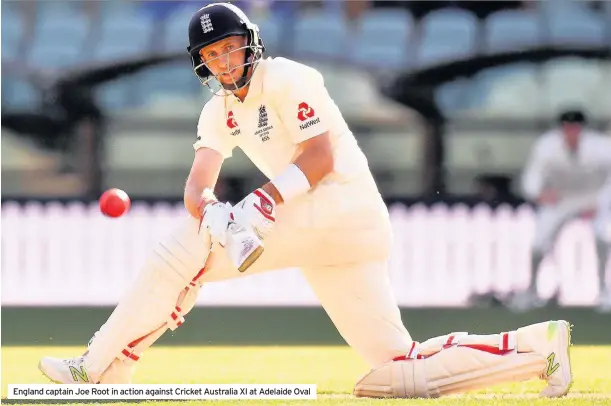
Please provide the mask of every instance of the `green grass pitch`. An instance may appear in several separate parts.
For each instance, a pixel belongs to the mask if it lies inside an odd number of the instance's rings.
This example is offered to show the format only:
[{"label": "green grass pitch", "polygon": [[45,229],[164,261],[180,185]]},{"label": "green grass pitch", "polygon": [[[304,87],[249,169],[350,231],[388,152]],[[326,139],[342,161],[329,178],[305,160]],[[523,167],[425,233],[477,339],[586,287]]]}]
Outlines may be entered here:
[{"label": "green grass pitch", "polygon": [[[356,399],[351,394],[354,383],[368,368],[348,347],[166,347],[151,348],[141,360],[135,378],[135,383],[165,384],[169,383],[198,384],[298,383],[307,384],[316,384],[318,388],[318,401],[189,401],[190,404],[266,404],[375,405],[397,404],[414,405],[564,405],[611,405],[611,346],[572,346],[572,356],[574,383],[571,391],[567,397],[560,399],[539,399],[536,394],[545,386],[544,382],[536,380],[523,383],[501,385],[466,395],[427,400],[390,400]],[[67,357],[79,354],[84,348],[70,347],[2,347],[2,403],[24,404],[28,402],[7,400],[7,384],[49,383],[37,368],[38,359],[44,355]],[[135,404],[176,405],[183,401],[157,401],[153,402],[131,401]],[[100,400],[87,403],[119,405],[125,402]],[[32,401],[40,405],[64,403],[58,402]]]}]

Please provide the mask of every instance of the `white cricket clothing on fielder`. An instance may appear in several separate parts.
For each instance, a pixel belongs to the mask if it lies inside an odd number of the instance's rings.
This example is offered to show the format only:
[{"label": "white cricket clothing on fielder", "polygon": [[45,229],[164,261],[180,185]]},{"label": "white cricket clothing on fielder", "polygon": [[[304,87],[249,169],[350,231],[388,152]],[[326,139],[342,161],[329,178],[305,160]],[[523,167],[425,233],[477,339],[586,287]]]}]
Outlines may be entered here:
[{"label": "white cricket clothing on fielder", "polygon": [[533,247],[544,252],[550,249],[562,226],[569,221],[577,217],[582,212],[595,209],[604,185],[611,177],[611,137],[585,129],[580,136],[579,145],[576,151],[572,152],[567,146],[562,134],[559,130],[553,130],[541,136],[534,145],[523,175],[523,190],[526,197],[535,201],[544,190],[550,189],[558,193],[559,201],[552,205],[542,205],[538,208],[536,233]]},{"label": "white cricket clothing on fielder", "polygon": [[608,179],[607,183],[603,188],[599,196],[594,224],[596,233],[601,239],[611,245],[611,175]]}]

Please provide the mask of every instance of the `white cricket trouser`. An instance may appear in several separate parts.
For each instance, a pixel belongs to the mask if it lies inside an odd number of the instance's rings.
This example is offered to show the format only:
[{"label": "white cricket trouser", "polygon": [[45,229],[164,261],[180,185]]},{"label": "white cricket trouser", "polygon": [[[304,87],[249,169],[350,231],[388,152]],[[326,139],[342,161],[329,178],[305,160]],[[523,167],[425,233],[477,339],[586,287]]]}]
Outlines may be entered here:
[{"label": "white cricket trouser", "polygon": [[[392,239],[391,227],[386,206],[371,182],[364,185],[322,186],[312,196],[277,207],[276,227],[265,239],[265,253],[243,274],[234,268],[221,248],[213,253],[200,280],[204,283],[251,275],[262,272],[292,267],[300,268],[305,278],[343,338],[373,368],[409,351],[412,340],[402,322],[401,317],[389,279],[388,264]],[[197,233],[197,222],[193,222],[193,227],[184,230],[189,233]]]},{"label": "white cricket trouser", "polygon": [[599,197],[596,216],[594,222],[595,233],[601,240],[611,244],[611,179],[608,183],[606,188],[604,188]]},{"label": "white cricket trouser", "polygon": [[538,209],[536,219],[536,229],[533,244],[533,249],[541,253],[547,253],[552,249],[558,235],[565,224],[576,218],[584,211],[594,209],[596,205],[595,197],[591,196],[582,196],[584,197],[569,198],[565,199],[553,206],[543,206]]}]

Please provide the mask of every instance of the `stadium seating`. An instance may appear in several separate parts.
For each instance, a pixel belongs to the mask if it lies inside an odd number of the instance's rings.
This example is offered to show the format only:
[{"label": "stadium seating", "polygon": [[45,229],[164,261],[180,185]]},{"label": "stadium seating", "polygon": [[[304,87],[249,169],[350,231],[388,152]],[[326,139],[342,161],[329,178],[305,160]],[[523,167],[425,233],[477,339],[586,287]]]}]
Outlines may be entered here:
[{"label": "stadium seating", "polygon": [[18,59],[20,55],[19,47],[23,34],[24,29],[22,20],[20,15],[10,9],[5,9],[3,4],[2,9],[1,36],[2,35],[1,43],[2,49],[2,59],[8,58],[9,59]]},{"label": "stadium seating", "polygon": [[137,89],[137,85],[134,80],[126,79],[121,79],[121,80],[109,82],[97,88],[96,89],[96,99],[103,109],[110,111],[120,111],[128,107],[136,105],[136,101],[143,95],[136,95],[133,91]]},{"label": "stadium seating", "polygon": [[362,22],[356,27],[353,35],[352,60],[359,64],[367,66],[371,65],[385,68],[404,69],[408,66],[408,57],[414,26],[414,20],[410,13],[403,9],[396,10],[374,9],[364,14]]},{"label": "stadium seating", "polygon": [[156,98],[160,94],[174,94],[193,95],[201,92],[202,86],[198,79],[193,72],[189,63],[179,63],[181,64],[162,65],[145,71],[136,75],[134,79],[137,83],[136,93],[145,96],[138,101],[146,106],[148,100]]},{"label": "stadium seating", "polygon": [[[434,10],[417,20],[406,8],[373,8],[364,11],[359,21],[347,21],[339,1],[323,1],[322,6],[300,11],[296,2],[270,2],[267,9],[260,7],[262,3],[243,2],[252,18],[258,24],[270,55],[284,55],[297,59],[340,60],[361,67],[400,70],[429,66],[476,54],[516,50],[543,45],[560,45],[611,46],[611,2],[605,2],[602,13],[597,13],[584,2],[565,0],[542,1],[534,8],[497,11],[482,20],[459,5]],[[189,1],[167,2],[156,4],[123,0],[107,0],[97,4],[98,14],[92,13],[85,3],[77,1],[36,1],[36,14],[26,21],[24,3],[2,2],[2,61],[24,60],[28,67],[57,71],[90,62],[111,61],[162,51],[184,52],[188,42],[187,33],[188,22],[196,6]],[[497,70],[490,70],[472,79],[447,84],[438,90],[436,97],[445,110],[482,106],[486,103],[527,111],[519,92],[506,83],[517,83],[518,88],[530,95],[528,85],[533,83],[532,70],[513,67]],[[198,85],[187,62],[184,69],[165,67],[105,86],[99,93],[106,106],[115,109],[147,101],[147,92],[189,94]],[[551,84],[569,74],[570,89],[577,88],[579,66],[561,64],[549,73],[549,106],[566,97]],[[585,69],[593,75],[583,79],[585,86],[595,91],[602,107],[609,104],[596,83],[602,83],[598,73]],[[11,91],[24,88],[24,84],[3,71],[3,84]],[[27,105],[32,100],[30,91],[25,90],[14,103]],[[7,100],[8,94],[3,91],[3,100]],[[505,95],[499,90],[507,86]]]},{"label": "stadium seating", "polygon": [[257,25],[259,26],[260,34],[263,39],[267,52],[277,56],[282,49],[283,25],[282,18],[273,14],[267,14],[257,21]]},{"label": "stadium seating", "polygon": [[27,66],[35,70],[47,71],[51,73],[60,73],[63,69],[75,67],[79,62],[84,62],[83,54],[81,50],[72,45],[64,45],[61,43],[48,44],[38,39],[28,51]]},{"label": "stadium seating", "polygon": [[543,98],[541,91],[537,64],[524,62],[486,69],[473,77],[469,95],[469,103],[465,103],[480,111],[485,111],[488,115],[532,117],[540,113]]},{"label": "stadium seating", "polygon": [[606,31],[606,26],[609,22],[605,23],[604,17],[595,13],[589,9],[581,2],[572,2],[564,4],[562,1],[558,7],[547,9],[544,17],[549,25],[549,42],[553,44],[577,44],[601,46],[605,43]]},{"label": "stadium seating", "polygon": [[486,52],[493,53],[503,51],[513,51],[529,47],[534,47],[541,44],[541,18],[537,13],[514,10],[506,10],[492,14],[485,22],[485,32]]},{"label": "stadium seating", "polygon": [[80,51],[82,50],[88,38],[90,26],[90,22],[88,21],[87,17],[74,10],[68,11],[58,11],[52,10],[39,18],[39,22],[36,28],[36,34],[35,43],[42,45],[43,44],[55,46],[60,46]]},{"label": "stadium seating", "polygon": [[10,109],[21,110],[27,110],[33,108],[40,102],[41,96],[41,92],[32,85],[29,81],[14,77],[11,77],[10,80],[5,80],[5,76],[3,74],[2,81],[2,102],[3,108],[9,107]]},{"label": "stadium seating", "polygon": [[153,38],[152,36],[155,31],[152,18],[148,17],[141,13],[131,12],[128,12],[115,15],[109,15],[102,21],[98,31],[97,43],[94,49],[93,56],[95,60],[104,60],[121,58],[126,57],[141,56],[151,51]]},{"label": "stadium seating", "polygon": [[464,79],[457,79],[440,86],[435,93],[435,101],[445,114],[450,115],[454,112],[465,109],[469,106],[465,103],[469,90],[468,84],[470,80]]},{"label": "stadium seating", "polygon": [[298,55],[313,55],[321,57],[328,57],[339,58],[348,48],[350,31],[346,22],[342,19],[338,20],[336,14],[325,12],[311,12],[303,15],[295,22],[294,29],[293,51]]},{"label": "stadium seating", "polygon": [[611,92],[608,85],[611,78],[611,64],[579,58],[566,57],[542,64],[542,93],[545,98],[544,106],[548,109],[547,113],[552,113],[563,107],[576,103],[588,107],[590,114],[596,116],[607,116],[611,110]]},{"label": "stadium seating", "polygon": [[603,18],[607,23],[606,28],[607,40],[606,44],[609,49],[611,49],[611,1],[604,3],[604,11]]},{"label": "stadium seating", "polygon": [[465,10],[457,8],[445,8],[428,13],[423,19],[421,23],[422,39],[419,51],[419,62],[423,65],[430,65],[468,56],[476,51],[477,20],[475,16],[469,12]]},{"label": "stadium seating", "polygon": [[171,14],[168,17],[163,25],[164,38],[161,45],[161,48],[166,51],[185,51],[188,44],[187,29],[190,19],[193,13],[193,7],[188,5],[177,9]]},{"label": "stadium seating", "polygon": [[[427,64],[467,55],[480,49],[477,40],[481,32],[487,52],[537,45],[542,43],[598,45],[611,42],[611,5],[605,4],[606,14],[597,14],[583,2],[562,0],[541,3],[538,10],[507,10],[496,12],[480,23],[470,11],[457,7],[444,8],[432,11],[417,22],[405,8],[375,8],[365,12],[360,23],[348,24],[342,17],[342,9],[334,2],[324,2],[324,8],[302,12],[294,21],[289,21],[299,13],[294,6],[272,3],[268,12],[257,11],[256,7],[252,7],[253,18],[259,25],[270,50],[284,50],[294,54],[305,52],[323,57],[340,55],[350,49],[354,50],[351,59],[358,63],[369,63],[373,60],[388,59],[387,65],[398,68],[405,67],[404,50],[411,47],[419,47],[420,63]],[[185,1],[164,9],[161,17],[149,10],[154,4],[140,7],[137,2],[110,0],[100,3],[99,22],[93,19],[94,15],[87,15],[79,1],[37,1],[36,31],[28,46],[41,41],[77,48],[84,46],[90,50],[89,58],[97,60],[145,52],[156,46],[164,50],[183,50],[186,43],[187,24],[195,7]],[[18,58],[17,45],[24,37],[24,23],[18,8],[11,2],[3,5],[2,26],[4,57]],[[414,32],[420,32],[421,40],[416,39]],[[347,47],[352,43],[358,43],[352,48]]]}]

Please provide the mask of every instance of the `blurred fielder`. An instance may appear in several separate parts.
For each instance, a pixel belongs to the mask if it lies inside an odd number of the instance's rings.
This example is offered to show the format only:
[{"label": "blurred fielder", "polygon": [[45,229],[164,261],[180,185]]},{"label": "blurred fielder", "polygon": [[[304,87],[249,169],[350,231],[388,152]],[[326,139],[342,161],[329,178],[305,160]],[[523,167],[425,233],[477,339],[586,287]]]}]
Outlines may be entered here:
[{"label": "blurred fielder", "polygon": [[[392,238],[388,211],[374,181],[366,159],[338,109],[325,88],[321,74],[308,66],[283,58],[262,58],[264,47],[257,28],[237,7],[220,2],[197,10],[189,25],[189,50],[196,75],[205,84],[217,83],[221,88],[203,108],[199,122],[193,166],[186,183],[184,201],[190,214],[169,237],[157,245],[137,280],[99,331],[93,336],[84,355],[69,359],[42,358],[39,367],[46,376],[58,383],[131,383],[138,358],[167,330],[176,330],[193,306],[201,284],[277,269],[298,266],[343,338],[372,368],[355,384],[354,395],[366,397],[433,397],[487,387],[498,383],[541,378],[549,383],[541,395],[555,397],[567,394],[572,380],[569,355],[570,327],[566,321],[549,321],[498,334],[478,335],[457,332],[416,343],[404,327],[388,276],[388,263]],[[235,146],[241,148],[270,180],[233,207],[217,201],[212,193],[224,159],[229,158]]]},{"label": "blurred fielder", "polygon": [[561,113],[559,117],[559,127],[544,134],[535,144],[524,172],[523,187],[526,197],[537,204],[536,230],[532,248],[531,266],[532,274],[529,288],[513,296],[509,301],[509,306],[518,311],[542,306],[546,303],[537,295],[537,277],[541,262],[551,251],[562,228],[566,223],[580,217],[593,219],[596,247],[600,292],[598,301],[601,309],[611,306],[611,294],[605,287],[605,264],[609,255],[609,242],[605,240],[602,227],[604,211],[597,214],[597,206],[603,204],[604,187],[606,182],[611,182],[611,137],[586,129],[586,115],[577,109]]},{"label": "blurred fielder", "polygon": [[[606,251],[606,256],[608,262],[611,258],[611,174],[600,194],[597,204],[597,209],[594,221],[594,229],[595,233],[601,241],[600,244]],[[601,259],[603,267],[599,268],[600,275],[599,284],[600,284],[598,310],[606,313],[611,312],[611,286],[606,286],[605,280],[606,274],[604,270],[605,258],[604,256]],[[604,253],[598,255],[605,255]]]}]

